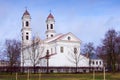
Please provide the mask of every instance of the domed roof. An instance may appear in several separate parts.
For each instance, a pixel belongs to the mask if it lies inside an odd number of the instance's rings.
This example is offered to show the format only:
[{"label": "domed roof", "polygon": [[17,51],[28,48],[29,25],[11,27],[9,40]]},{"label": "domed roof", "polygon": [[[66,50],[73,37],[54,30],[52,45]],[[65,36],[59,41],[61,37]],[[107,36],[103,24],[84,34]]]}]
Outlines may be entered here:
[{"label": "domed roof", "polygon": [[47,19],[50,18],[54,19],[54,16],[50,13],[47,18]]},{"label": "domed roof", "polygon": [[28,11],[26,10],[23,15],[30,15]]}]

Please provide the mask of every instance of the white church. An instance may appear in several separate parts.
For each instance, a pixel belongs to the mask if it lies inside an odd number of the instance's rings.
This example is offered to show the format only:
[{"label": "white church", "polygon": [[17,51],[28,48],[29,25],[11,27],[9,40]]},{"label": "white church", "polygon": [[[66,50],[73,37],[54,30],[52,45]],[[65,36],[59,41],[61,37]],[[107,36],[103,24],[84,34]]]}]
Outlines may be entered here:
[{"label": "white church", "polygon": [[31,66],[29,67],[35,66],[39,66],[46,67],[47,65],[47,60],[49,60],[49,67],[76,67],[76,64],[79,67],[98,67],[102,68],[103,66],[103,61],[100,59],[92,59],[90,65],[89,63],[89,59],[85,56],[81,54],[80,55],[81,40],[76,36],[73,33],[69,32],[65,34],[60,34],[56,33],[55,28],[55,21],[54,16],[50,13],[47,18],[46,21],[46,30],[45,32],[46,38],[42,40],[38,35],[33,38],[32,35],[31,21],[31,17],[28,11],[27,10],[23,13],[22,20],[22,27],[21,31],[22,35],[22,41],[21,58],[21,65],[22,67],[26,67]]}]

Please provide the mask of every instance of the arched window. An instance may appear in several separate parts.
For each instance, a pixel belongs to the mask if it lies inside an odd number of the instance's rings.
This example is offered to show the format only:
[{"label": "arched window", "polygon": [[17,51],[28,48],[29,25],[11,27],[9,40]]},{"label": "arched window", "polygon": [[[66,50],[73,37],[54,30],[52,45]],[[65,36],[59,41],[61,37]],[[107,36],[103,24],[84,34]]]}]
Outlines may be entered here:
[{"label": "arched window", "polygon": [[50,36],[53,37],[53,34]]},{"label": "arched window", "polygon": [[63,53],[64,52],[64,48],[62,47],[60,47],[60,52]]},{"label": "arched window", "polygon": [[27,20],[26,22],[26,26],[29,26],[29,22]]},{"label": "arched window", "polygon": [[96,61],[96,65],[98,65],[98,61]]},{"label": "arched window", "polygon": [[30,33],[26,32],[27,35]]},{"label": "arched window", "polygon": [[47,31],[49,28],[48,27],[48,23],[47,26]]},{"label": "arched window", "polygon": [[74,48],[74,54],[77,54],[77,48]]},{"label": "arched window", "polygon": [[23,37],[22,35],[22,40],[24,40]]},{"label": "arched window", "polygon": [[100,66],[101,65],[101,61],[99,61]]},{"label": "arched window", "polygon": [[48,34],[47,37],[48,39]]},{"label": "arched window", "polygon": [[24,22],[22,22],[22,26],[24,26]]},{"label": "arched window", "polygon": [[50,27],[51,27],[52,30],[53,28],[53,24],[52,23]]},{"label": "arched window", "polygon": [[92,62],[93,64],[94,66],[94,61]]},{"label": "arched window", "polygon": [[26,40],[30,39],[29,38],[28,34],[26,37]]},{"label": "arched window", "polygon": [[71,37],[68,36],[68,40],[71,40]]}]

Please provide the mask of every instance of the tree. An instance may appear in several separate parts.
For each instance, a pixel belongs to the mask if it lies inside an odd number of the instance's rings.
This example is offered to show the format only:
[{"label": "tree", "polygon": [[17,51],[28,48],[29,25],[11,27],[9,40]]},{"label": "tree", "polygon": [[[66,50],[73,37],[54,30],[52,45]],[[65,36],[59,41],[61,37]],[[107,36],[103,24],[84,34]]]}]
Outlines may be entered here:
[{"label": "tree", "polygon": [[86,43],[81,51],[82,51],[82,53],[86,54],[86,55],[89,59],[89,65],[91,68],[91,58],[92,58],[94,53],[95,53],[94,47],[92,42],[88,42],[90,43]]},{"label": "tree", "polygon": [[109,30],[108,31],[105,35],[105,39],[103,39],[103,46],[105,47],[105,51],[107,56],[107,66],[109,69],[110,70],[114,72],[115,71],[116,57],[116,49],[115,51],[116,46],[116,42],[117,32],[113,29]]},{"label": "tree", "polygon": [[27,50],[30,56],[30,59],[34,69],[34,74],[36,71],[35,72],[36,65],[40,63],[40,59],[42,56],[44,49],[44,47],[42,45],[42,41],[38,38],[33,38],[32,43],[31,45],[27,47]]},{"label": "tree", "polygon": [[6,40],[5,42],[5,46],[4,55],[5,53],[8,61],[9,61],[9,65],[11,68],[15,66],[19,66],[20,62],[20,55],[21,45],[20,41],[14,39],[12,40]]},{"label": "tree", "polygon": [[79,47],[74,47],[73,49],[69,48],[71,50],[67,53],[71,56],[68,57],[67,55],[68,60],[73,63],[74,63],[76,68],[75,71],[77,74],[78,70],[78,66],[80,59],[80,54]]},{"label": "tree", "polygon": [[118,31],[117,33],[114,29],[111,29],[107,31],[105,35],[105,37],[102,42],[101,46],[98,46],[97,49],[97,53],[104,61],[105,64],[106,62],[106,67],[107,67],[109,71],[114,72],[115,72],[115,71],[117,67],[116,65],[118,64],[118,69],[119,67],[119,60],[120,56],[119,58],[120,52],[120,35],[118,35]]},{"label": "tree", "polygon": [[116,44],[115,48],[116,54],[116,59],[117,71],[120,71],[120,33],[119,33],[116,39]]}]

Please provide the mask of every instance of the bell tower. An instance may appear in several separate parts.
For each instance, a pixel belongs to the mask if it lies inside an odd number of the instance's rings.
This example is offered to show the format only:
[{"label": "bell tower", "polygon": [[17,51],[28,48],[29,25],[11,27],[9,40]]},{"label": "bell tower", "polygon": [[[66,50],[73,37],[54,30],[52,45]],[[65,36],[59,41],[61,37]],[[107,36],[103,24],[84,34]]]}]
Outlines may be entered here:
[{"label": "bell tower", "polygon": [[47,29],[45,33],[46,34],[46,38],[50,38],[56,35],[54,34],[56,33],[54,29],[55,23],[55,21],[53,15],[50,13],[47,18],[46,23],[46,27]]},{"label": "bell tower", "polygon": [[31,24],[30,26],[31,20],[31,18],[29,12],[27,10],[26,8],[26,10],[23,14],[22,19],[22,27],[21,31],[22,35],[22,44],[23,46],[27,46],[31,44],[31,26],[30,28]]}]

